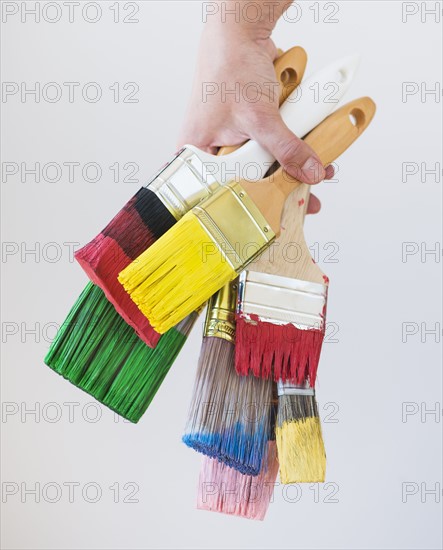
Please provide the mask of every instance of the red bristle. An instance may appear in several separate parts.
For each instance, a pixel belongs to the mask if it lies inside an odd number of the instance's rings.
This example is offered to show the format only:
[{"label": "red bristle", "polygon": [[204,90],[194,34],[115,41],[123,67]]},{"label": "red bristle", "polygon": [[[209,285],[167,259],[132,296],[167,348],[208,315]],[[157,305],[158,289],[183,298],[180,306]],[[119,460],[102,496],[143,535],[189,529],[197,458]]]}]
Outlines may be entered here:
[{"label": "red bristle", "polygon": [[126,322],[132,326],[143,341],[154,348],[161,336],[150,326],[148,321],[131,300],[118,281],[118,274],[131,263],[174,225],[176,220],[155,193],[146,187],[142,187],[125,205],[107,225],[99,235],[77,252],[75,256],[92,281],[103,290],[107,298]]},{"label": "red bristle", "polygon": [[127,256],[114,239],[100,234],[91,242],[76,253],[76,258],[91,280],[103,290],[107,298],[114,306],[116,310],[129,325],[133,327],[140,338],[151,347],[155,347],[159,340],[160,336],[150,325],[146,318],[131,299],[117,279],[119,272],[131,262],[131,258]]},{"label": "red bristle", "polygon": [[[110,245],[115,256],[112,258],[119,270],[118,273],[122,270],[145,249],[155,242],[156,239],[143,222],[134,206],[135,200],[134,196],[117,214],[99,235],[83,247],[76,252],[75,256],[82,266],[88,265],[90,270],[97,271],[101,271],[101,277],[105,280],[110,277],[105,269],[108,269],[110,255],[107,250],[107,246]],[[117,241],[123,253],[116,253],[115,248],[107,238]],[[103,259],[103,255],[106,255],[106,259]]]},{"label": "red bristle", "polygon": [[251,322],[239,316],[236,325],[236,369],[239,375],[246,375],[251,372],[256,376],[264,378],[273,377],[275,381],[282,380],[301,384],[308,382],[313,387],[315,383],[316,376],[324,335],[324,329],[301,330],[291,324],[281,325],[255,320]]}]

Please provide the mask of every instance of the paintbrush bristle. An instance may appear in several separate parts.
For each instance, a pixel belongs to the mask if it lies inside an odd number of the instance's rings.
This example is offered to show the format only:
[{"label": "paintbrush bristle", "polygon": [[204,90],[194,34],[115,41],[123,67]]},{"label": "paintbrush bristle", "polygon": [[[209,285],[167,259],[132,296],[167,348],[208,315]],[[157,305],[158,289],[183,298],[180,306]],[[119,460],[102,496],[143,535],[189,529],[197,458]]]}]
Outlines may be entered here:
[{"label": "paintbrush bristle", "polygon": [[126,322],[134,329],[142,340],[151,346],[156,346],[160,336],[150,325],[146,318],[135,305],[119,283],[117,277],[120,272],[175,224],[176,220],[155,194],[147,188],[141,188],[137,193],[110,222],[97,237],[76,252],[75,257],[90,279],[103,290],[106,296]]},{"label": "paintbrush bristle", "polygon": [[307,482],[324,482],[326,469],[326,457],[317,405],[314,395],[279,395],[276,431],[276,439],[280,468],[280,477],[283,484]]},{"label": "paintbrush bristle", "polygon": [[274,486],[278,471],[278,464],[275,441],[268,442],[267,461],[263,466],[258,476],[245,475],[212,458],[204,457],[202,463],[199,478],[197,508],[203,510],[214,511],[256,520],[263,520],[267,512],[273,493]]},{"label": "paintbrush bristle", "polygon": [[120,273],[119,280],[141,311],[149,320],[154,329],[160,333],[164,333],[187,315],[199,307],[226,283],[236,277],[236,273],[217,248],[194,214],[190,211],[167,233]]},{"label": "paintbrush bristle", "polygon": [[178,354],[184,344],[197,316],[193,314],[162,337],[155,349],[149,348],[120,317],[112,306],[105,298],[100,288],[89,283],[85,288],[58,332],[45,358],[45,363],[65,378],[120,415],[133,422],[137,422],[147,409]]},{"label": "paintbrush bristle", "polygon": [[297,384],[302,384],[308,381],[310,386],[314,387],[324,336],[324,329],[300,329],[291,324],[275,324],[260,320],[255,322],[244,319],[241,315],[236,318],[236,352],[235,363],[237,372],[241,375],[246,375],[251,372],[256,377],[272,378],[276,381],[281,380],[285,381],[290,380]]},{"label": "paintbrush bristle", "polygon": [[236,374],[234,366],[234,345],[225,339],[206,336],[203,340],[194,389],[183,440],[186,445],[200,452],[217,459],[245,474],[258,475],[266,459],[267,443],[271,436],[272,396],[272,381],[260,379],[251,376],[241,377]]}]

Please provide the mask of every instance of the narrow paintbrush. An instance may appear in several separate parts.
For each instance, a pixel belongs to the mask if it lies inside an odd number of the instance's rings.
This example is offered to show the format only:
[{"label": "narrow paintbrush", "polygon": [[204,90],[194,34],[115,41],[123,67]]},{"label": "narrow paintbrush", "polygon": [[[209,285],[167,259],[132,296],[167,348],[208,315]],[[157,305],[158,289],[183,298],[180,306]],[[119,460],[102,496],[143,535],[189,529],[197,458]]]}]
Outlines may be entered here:
[{"label": "narrow paintbrush", "polygon": [[[118,274],[169,229],[188,211],[203,199],[209,196],[232,175],[249,163],[253,163],[259,179],[263,176],[273,160],[272,156],[255,142],[250,141],[232,153],[230,148],[222,148],[218,156],[210,155],[192,146],[185,146],[171,162],[161,169],[147,186],[140,189],[137,193],[96,237],[74,255],[91,280],[103,290],[107,298],[129,325],[131,325],[143,341],[154,348],[160,337],[122,288],[117,279]],[[280,85],[280,104],[302,80],[306,63],[306,54],[302,48],[297,47],[290,50],[278,58],[275,63],[276,74]],[[298,111],[298,105],[293,108]]]},{"label": "narrow paintbrush", "polygon": [[[263,251],[273,243],[280,230],[280,221],[286,199],[300,184],[280,168],[275,174],[258,182],[233,182],[220,189],[210,198],[187,214],[170,230],[119,275],[119,280],[157,331],[163,333],[203,303],[226,283],[236,278],[241,271]],[[374,103],[368,98],[361,98],[346,105],[328,117],[304,139],[316,151],[324,165],[331,163],[352,144],[368,125],[374,113]]]},{"label": "narrow paintbrush", "polygon": [[[135,333],[116,312],[112,305],[104,298],[102,290],[91,283],[88,283],[55,337],[45,358],[45,363],[55,371],[111,409],[132,422],[137,422],[145,412],[185,342],[197,317],[195,312],[161,337],[156,349],[152,349],[140,340]],[[89,308],[83,307],[86,301]]]},{"label": "narrow paintbrush", "polygon": [[324,482],[326,470],[326,457],[317,405],[315,397],[315,390],[306,385],[300,386],[278,383],[278,409],[276,429],[276,437],[280,467],[280,477],[283,484],[307,482],[309,483]]},{"label": "narrow paintbrush", "polygon": [[264,520],[271,500],[278,471],[278,464],[275,441],[268,441],[267,463],[263,465],[259,475],[254,477],[249,475],[245,475],[212,458],[204,457],[202,463],[199,478],[197,508],[203,510],[214,511],[256,520]]},{"label": "narrow paintbrush", "polygon": [[186,445],[200,452],[218,460],[245,474],[257,476],[266,460],[267,443],[271,437],[272,397],[272,381],[260,379],[253,376],[240,376],[235,372],[234,357],[235,322],[235,307],[237,295],[237,286],[235,282],[227,285],[212,297],[208,305],[203,340],[192,398],[183,440]]}]

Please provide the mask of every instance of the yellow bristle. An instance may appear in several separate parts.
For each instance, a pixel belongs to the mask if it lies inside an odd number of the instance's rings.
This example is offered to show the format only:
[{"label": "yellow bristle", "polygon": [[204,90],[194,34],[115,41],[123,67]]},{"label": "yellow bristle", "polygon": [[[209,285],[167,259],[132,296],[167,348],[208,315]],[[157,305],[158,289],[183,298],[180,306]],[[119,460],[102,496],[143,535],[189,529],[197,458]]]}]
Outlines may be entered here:
[{"label": "yellow bristle", "polygon": [[283,423],[281,427],[276,426],[276,438],[280,468],[280,476],[282,484],[310,482],[308,483],[320,482],[324,482],[326,469],[326,458],[321,429],[320,421],[318,417],[310,417],[303,419],[295,420]]},{"label": "yellow bristle", "polygon": [[202,227],[195,215],[189,212],[171,229],[120,273],[119,280],[143,314],[147,317],[154,329],[162,334],[174,326],[182,319],[200,306],[225,284],[235,278],[237,274]]}]

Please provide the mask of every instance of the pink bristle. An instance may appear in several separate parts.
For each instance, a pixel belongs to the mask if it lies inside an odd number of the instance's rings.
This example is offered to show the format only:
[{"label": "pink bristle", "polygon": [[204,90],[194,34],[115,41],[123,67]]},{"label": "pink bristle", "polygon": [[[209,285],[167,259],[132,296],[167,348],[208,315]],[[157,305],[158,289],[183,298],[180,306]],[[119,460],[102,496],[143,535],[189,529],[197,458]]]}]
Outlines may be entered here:
[{"label": "pink bristle", "polygon": [[268,446],[268,462],[258,476],[252,476],[244,475],[216,460],[205,456],[202,462],[199,479],[197,508],[203,510],[214,511],[256,520],[263,520],[267,512],[272,497],[274,486],[278,471],[278,464],[275,441],[269,441]]}]

